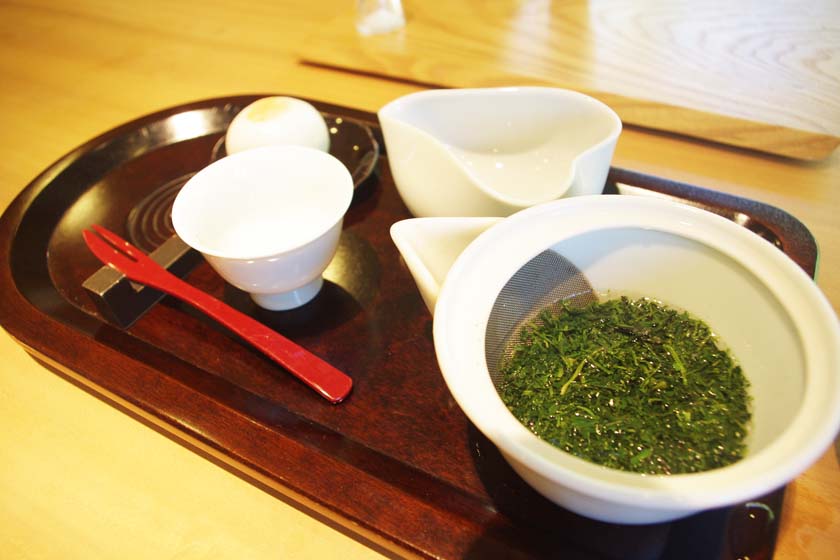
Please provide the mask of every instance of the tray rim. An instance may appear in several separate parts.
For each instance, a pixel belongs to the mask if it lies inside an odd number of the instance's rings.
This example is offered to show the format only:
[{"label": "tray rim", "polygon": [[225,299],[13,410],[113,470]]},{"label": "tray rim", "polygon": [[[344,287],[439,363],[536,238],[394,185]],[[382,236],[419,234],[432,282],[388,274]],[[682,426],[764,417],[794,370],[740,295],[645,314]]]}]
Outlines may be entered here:
[{"label": "tray rim", "polygon": [[[389,553],[428,556],[438,555],[428,543],[410,542],[397,536],[400,532],[393,524],[389,527],[358,517],[351,517],[338,505],[312,493],[311,489],[292,483],[280,467],[267,472],[251,459],[227,454],[223,444],[187,427],[178,417],[175,409],[155,408],[146,400],[116,391],[97,370],[103,365],[99,362],[92,363],[82,355],[70,356],[60,354],[45,342],[44,329],[52,329],[54,336],[95,344],[116,364],[132,369],[133,374],[144,380],[154,379],[167,385],[167,391],[177,391],[179,384],[152,366],[105,343],[90,334],[108,330],[112,336],[119,330],[89,317],[87,332],[51,315],[30,301],[20,290],[14,279],[10,261],[11,251],[22,219],[31,205],[59,171],[67,167],[89,149],[153,116],[160,118],[211,103],[276,94],[253,94],[207,99],[171,107],[124,123],[78,146],[46,168],[18,194],[0,218],[0,275],[7,288],[0,296],[0,326],[33,357],[51,370],[78,386],[227,469],[279,497],[290,500],[329,523],[338,525],[352,536]],[[785,226],[796,229],[804,238],[797,241],[806,255],[803,263],[796,261],[813,277],[817,263],[816,243],[807,228],[790,214],[766,204],[673,181],[614,167],[611,172],[612,181],[636,183],[647,180],[646,189],[666,194],[680,193],[691,197],[701,192],[720,205],[750,211],[759,208],[770,218],[781,219]],[[295,459],[306,464],[326,460],[336,462],[288,434],[260,426],[275,435],[285,439],[284,444],[294,449]],[[343,462],[343,469],[355,469],[354,484],[365,489],[364,495],[374,490],[387,495],[396,491],[391,484]],[[376,125],[375,114],[312,100],[318,107]],[[458,516],[416,496],[403,496],[410,506],[424,510],[442,520]],[[208,397],[206,405],[221,417],[234,419],[245,415]],[[474,536],[485,537],[484,519],[466,520],[459,516],[458,522],[468,524],[467,532]],[[470,496],[455,496],[454,501],[464,500],[457,509],[469,507]],[[283,468],[292,466],[287,460]],[[385,157],[384,144],[380,142]]]},{"label": "tray rim", "polygon": [[[325,461],[336,463],[334,459],[312,449],[291,435],[259,426],[273,435],[284,439],[283,453],[272,455],[275,468],[268,473],[246,458],[228,455],[221,443],[204,436],[210,432],[192,429],[180,421],[175,411],[149,405],[148,401],[116,391],[107,378],[99,374],[103,363],[86,360],[82,354],[61,355],[43,341],[48,328],[55,338],[62,338],[70,342],[93,344],[124,367],[130,367],[140,386],[143,381],[166,385],[165,391],[176,391],[180,384],[144,362],[95,339],[105,330],[110,336],[127,337],[122,331],[74,308],[83,328],[76,328],[40,309],[22,293],[14,278],[10,260],[11,250],[21,221],[31,204],[50,183],[51,178],[74,161],[87,150],[149,118],[178,113],[210,103],[269,95],[257,94],[207,99],[169,108],[143,116],[118,126],[80,145],[58,159],[28,184],[0,216],[0,277],[8,288],[0,296],[0,326],[37,361],[82,389],[128,413],[150,427],[195,450],[234,474],[302,507],[342,530],[349,536],[392,554],[425,557],[438,556],[433,550],[434,539],[414,543],[391,537],[400,533],[395,523],[373,523],[359,516],[351,517],[334,502],[324,499],[309,487],[293,484],[284,471],[304,464],[310,469]],[[373,494],[405,500],[423,514],[436,516],[446,526],[446,519],[469,525],[468,533],[480,537],[486,528],[476,520],[457,515],[416,496],[398,494],[393,485],[343,462],[341,468],[354,471],[353,483],[359,503]],[[245,418],[242,422],[253,423],[238,412],[208,398],[206,405],[216,419]],[[311,100],[320,108],[364,121],[366,112]],[[456,510],[466,510],[465,502],[476,501],[462,492],[456,492],[452,502]],[[332,474],[336,480],[335,488],[348,480],[322,470],[320,476]],[[292,450],[297,460],[288,460]],[[444,482],[452,490],[460,490]],[[378,521],[388,521],[387,516]]]}]

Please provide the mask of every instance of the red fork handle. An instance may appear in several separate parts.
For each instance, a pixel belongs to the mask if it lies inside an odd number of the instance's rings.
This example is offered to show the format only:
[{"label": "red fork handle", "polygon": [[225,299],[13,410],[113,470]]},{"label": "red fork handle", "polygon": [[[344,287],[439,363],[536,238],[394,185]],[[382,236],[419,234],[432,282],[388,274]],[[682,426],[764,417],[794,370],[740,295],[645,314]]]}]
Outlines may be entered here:
[{"label": "red fork handle", "polygon": [[352,379],[342,372],[315,355],[251,317],[242,313],[209,294],[198,289],[166,271],[161,271],[165,274],[153,279],[145,275],[139,281],[175,297],[195,307],[239,335],[329,401],[336,404],[345,399],[352,389]]}]

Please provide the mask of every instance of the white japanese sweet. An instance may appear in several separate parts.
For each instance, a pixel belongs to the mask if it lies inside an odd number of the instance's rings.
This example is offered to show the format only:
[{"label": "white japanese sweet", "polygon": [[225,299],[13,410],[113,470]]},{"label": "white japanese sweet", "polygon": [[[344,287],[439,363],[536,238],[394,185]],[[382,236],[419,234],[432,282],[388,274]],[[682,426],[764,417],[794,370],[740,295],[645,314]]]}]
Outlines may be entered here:
[{"label": "white japanese sweet", "polygon": [[262,98],[248,105],[234,117],[228,128],[225,139],[225,147],[228,155],[259,147],[271,145],[293,145],[304,146],[328,152],[331,144],[327,125],[321,113],[310,103],[293,97],[274,96]]}]

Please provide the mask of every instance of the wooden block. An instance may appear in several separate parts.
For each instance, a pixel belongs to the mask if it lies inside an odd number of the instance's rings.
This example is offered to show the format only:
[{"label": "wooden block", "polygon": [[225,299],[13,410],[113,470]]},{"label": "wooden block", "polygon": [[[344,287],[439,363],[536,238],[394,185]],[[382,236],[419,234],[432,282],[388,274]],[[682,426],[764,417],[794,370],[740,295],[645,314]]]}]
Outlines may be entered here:
[{"label": "wooden block", "polygon": [[486,87],[504,85],[548,85],[582,91],[610,105],[627,125],[803,160],[825,159],[840,143],[840,88],[836,87],[840,65],[826,30],[827,21],[840,22],[840,4],[825,1],[810,3],[807,10],[785,5],[764,6],[758,11],[721,1],[699,3],[683,0],[665,5],[653,2],[616,2],[514,3],[470,1],[449,3],[417,3],[407,6],[407,25],[397,32],[364,37],[357,33],[351,12],[324,24],[301,47],[299,55],[306,62],[413,82],[432,87]]}]

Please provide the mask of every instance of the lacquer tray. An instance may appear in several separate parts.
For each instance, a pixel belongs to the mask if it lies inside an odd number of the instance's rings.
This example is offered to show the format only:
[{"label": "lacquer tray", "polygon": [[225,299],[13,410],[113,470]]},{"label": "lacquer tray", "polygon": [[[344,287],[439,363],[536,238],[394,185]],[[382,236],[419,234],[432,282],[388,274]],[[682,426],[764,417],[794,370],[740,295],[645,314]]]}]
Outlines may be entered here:
[{"label": "lacquer tray", "polygon": [[[370,176],[357,187],[336,258],[328,270],[324,289],[310,304],[290,312],[269,312],[256,308],[246,295],[225,284],[200,258],[180,270],[189,282],[228,301],[328,360],[355,378],[354,392],[342,405],[330,405],[233,335],[183,305],[164,297],[124,330],[110,322],[82,284],[101,267],[83,244],[80,232],[94,221],[130,237],[138,209],[150,196],[208,164],[232,116],[257,95],[213,99],[176,107],[127,123],[81,146],[48,168],[20,193],[0,220],[0,324],[37,359],[73,382],[252,483],[388,554],[441,558],[543,557],[596,558],[723,558],[772,556],[784,489],[747,504],[706,512],[672,523],[632,527],[595,522],[569,513],[538,496],[513,473],[494,448],[467,420],[448,393],[436,364],[431,334],[432,319],[389,237],[390,224],[409,216],[394,187],[384,151]],[[799,221],[782,211],[760,203],[615,168],[605,186],[606,194],[670,196],[721,214],[764,236],[812,275],[818,258],[813,237]],[[382,146],[375,115],[313,101],[320,110],[367,128]]]}]

